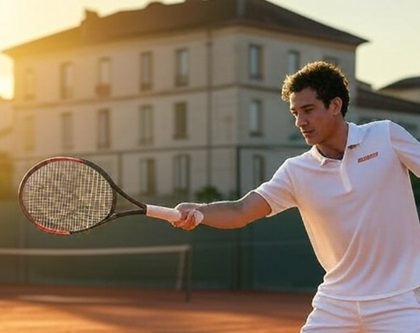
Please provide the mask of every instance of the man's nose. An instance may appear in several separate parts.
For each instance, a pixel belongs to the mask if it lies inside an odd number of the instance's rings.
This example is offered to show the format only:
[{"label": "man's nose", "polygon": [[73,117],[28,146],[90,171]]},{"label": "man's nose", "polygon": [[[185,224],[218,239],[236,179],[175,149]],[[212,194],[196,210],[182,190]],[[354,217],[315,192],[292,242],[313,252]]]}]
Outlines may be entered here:
[{"label": "man's nose", "polygon": [[298,114],[297,116],[296,114],[295,122],[295,126],[298,127],[302,127],[302,126],[307,124],[307,119],[304,114]]}]

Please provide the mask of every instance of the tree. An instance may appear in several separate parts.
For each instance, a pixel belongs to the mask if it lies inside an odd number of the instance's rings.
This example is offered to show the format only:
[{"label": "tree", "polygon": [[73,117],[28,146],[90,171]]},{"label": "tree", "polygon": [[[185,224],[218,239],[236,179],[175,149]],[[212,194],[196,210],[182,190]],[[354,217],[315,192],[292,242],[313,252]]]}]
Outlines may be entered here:
[{"label": "tree", "polygon": [[223,197],[219,190],[216,187],[208,185],[196,192],[196,199],[200,202],[207,203],[215,201],[218,201],[223,199]]}]

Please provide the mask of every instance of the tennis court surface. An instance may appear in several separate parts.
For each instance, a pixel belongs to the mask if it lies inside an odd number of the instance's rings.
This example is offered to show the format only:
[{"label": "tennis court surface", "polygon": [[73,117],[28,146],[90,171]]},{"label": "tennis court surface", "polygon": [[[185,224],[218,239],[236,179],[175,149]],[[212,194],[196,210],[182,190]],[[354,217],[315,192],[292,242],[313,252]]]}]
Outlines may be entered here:
[{"label": "tennis court surface", "polygon": [[235,333],[258,333],[267,332],[294,333],[298,332],[310,310],[312,294],[245,292],[193,291],[191,302],[186,302],[183,293],[170,290],[152,290],[132,288],[100,287],[25,286],[19,285],[0,285],[0,332],[15,333],[27,332],[36,333],[112,333],[128,332],[145,333],[216,333],[220,332]]}]

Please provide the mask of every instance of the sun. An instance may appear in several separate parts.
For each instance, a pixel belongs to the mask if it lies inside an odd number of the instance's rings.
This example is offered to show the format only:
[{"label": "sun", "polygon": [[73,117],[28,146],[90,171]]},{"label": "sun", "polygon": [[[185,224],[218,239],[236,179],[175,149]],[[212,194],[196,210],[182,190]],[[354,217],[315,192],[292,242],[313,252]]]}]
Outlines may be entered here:
[{"label": "sun", "polygon": [[0,75],[0,98],[5,99],[12,99],[13,97],[13,81],[11,77],[9,76],[4,75]]}]

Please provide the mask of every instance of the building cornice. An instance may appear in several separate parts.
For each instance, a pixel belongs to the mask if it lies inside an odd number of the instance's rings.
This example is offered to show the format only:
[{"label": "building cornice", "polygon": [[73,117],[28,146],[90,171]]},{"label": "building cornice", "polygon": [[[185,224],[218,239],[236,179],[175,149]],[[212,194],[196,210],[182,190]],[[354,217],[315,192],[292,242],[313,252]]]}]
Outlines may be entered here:
[{"label": "building cornice", "polygon": [[153,2],[143,9],[119,12],[105,17],[100,17],[94,12],[86,10],[86,17],[79,26],[41,38],[2,51],[13,58],[77,48],[86,45],[99,44],[117,41],[135,37],[148,36],[165,33],[195,29],[215,29],[228,26],[248,26],[268,31],[285,33],[294,36],[300,36],[347,45],[354,47],[366,42],[367,40],[323,24],[263,0],[188,0],[182,3],[168,4]]}]

